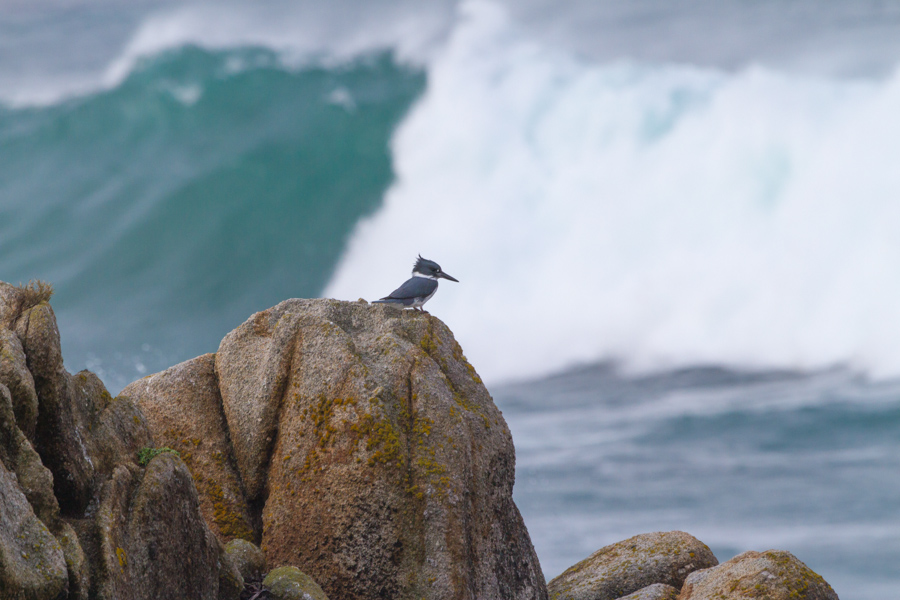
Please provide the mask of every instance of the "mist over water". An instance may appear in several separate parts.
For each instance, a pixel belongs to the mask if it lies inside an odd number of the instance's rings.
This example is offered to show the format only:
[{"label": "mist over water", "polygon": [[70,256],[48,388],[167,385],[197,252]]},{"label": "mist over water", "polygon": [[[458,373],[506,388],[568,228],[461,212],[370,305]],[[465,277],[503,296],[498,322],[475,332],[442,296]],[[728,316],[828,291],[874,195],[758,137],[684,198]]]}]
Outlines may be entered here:
[{"label": "mist over water", "polygon": [[379,298],[404,281],[417,254],[436,260],[461,283],[445,282],[427,308],[450,326],[503,410],[518,449],[516,496],[548,578],[602,546],[646,531],[683,529],[711,545],[721,562],[746,549],[786,548],[827,578],[844,600],[889,598],[898,581],[900,377],[900,245],[897,241],[900,135],[900,10],[884,2],[695,0],[466,2],[205,2],[11,2],[0,17],[0,280],[16,283],[38,277],[52,281],[67,368],[96,370],[113,392],[141,376],[215,349],[223,336],[247,317],[288,297]]}]

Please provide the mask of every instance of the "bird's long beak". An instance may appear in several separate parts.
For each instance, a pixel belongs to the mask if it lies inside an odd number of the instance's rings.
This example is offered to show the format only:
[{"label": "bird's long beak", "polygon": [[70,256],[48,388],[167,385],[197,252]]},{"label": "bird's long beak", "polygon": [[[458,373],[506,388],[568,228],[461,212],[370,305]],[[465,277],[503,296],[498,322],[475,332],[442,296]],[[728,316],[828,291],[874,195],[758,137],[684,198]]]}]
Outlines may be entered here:
[{"label": "bird's long beak", "polygon": [[437,276],[440,277],[456,282],[458,282],[458,280],[451,276],[443,272],[439,272]]}]

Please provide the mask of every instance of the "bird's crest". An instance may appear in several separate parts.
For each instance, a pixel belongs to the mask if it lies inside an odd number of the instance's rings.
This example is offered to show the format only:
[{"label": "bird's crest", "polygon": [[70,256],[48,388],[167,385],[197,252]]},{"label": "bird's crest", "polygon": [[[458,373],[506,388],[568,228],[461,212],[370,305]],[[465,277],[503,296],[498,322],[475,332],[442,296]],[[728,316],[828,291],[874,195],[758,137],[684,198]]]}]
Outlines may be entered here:
[{"label": "bird's crest", "polygon": [[440,270],[440,266],[436,262],[426,259],[419,255],[415,263],[413,268],[413,272],[417,272],[429,274]]}]

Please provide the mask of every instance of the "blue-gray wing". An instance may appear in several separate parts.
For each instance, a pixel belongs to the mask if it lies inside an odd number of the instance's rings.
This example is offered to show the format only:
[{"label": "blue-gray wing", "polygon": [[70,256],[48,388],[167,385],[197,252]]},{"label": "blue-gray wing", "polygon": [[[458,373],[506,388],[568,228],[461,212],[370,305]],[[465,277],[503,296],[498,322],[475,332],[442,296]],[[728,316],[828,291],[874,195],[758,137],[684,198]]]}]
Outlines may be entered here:
[{"label": "blue-gray wing", "polygon": [[411,300],[417,298],[426,297],[432,294],[438,286],[438,282],[429,278],[419,277],[412,277],[382,300]]}]

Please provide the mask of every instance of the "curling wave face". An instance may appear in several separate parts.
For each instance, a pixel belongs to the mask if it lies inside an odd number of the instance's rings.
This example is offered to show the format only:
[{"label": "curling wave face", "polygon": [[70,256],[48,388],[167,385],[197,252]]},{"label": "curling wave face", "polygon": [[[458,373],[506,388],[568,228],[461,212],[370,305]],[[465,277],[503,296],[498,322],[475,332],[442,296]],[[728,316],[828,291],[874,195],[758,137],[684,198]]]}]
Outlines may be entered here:
[{"label": "curling wave face", "polygon": [[423,87],[422,72],[399,64],[385,52],[334,65],[286,66],[279,55],[263,47],[216,51],[187,46],[142,59],[118,86],[50,105],[0,109],[0,275],[10,282],[42,277],[56,284],[55,304],[69,368],[92,368],[115,390],[140,376],[204,352],[214,351],[224,334],[251,314],[289,297],[315,297],[324,287],[356,221],[377,208],[392,177],[388,141],[395,125]]}]

